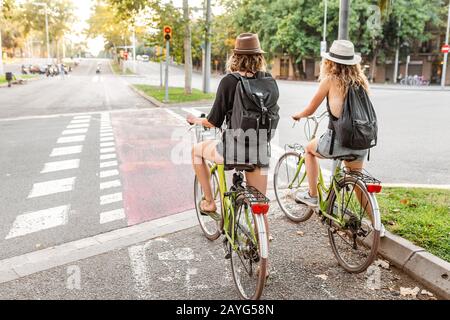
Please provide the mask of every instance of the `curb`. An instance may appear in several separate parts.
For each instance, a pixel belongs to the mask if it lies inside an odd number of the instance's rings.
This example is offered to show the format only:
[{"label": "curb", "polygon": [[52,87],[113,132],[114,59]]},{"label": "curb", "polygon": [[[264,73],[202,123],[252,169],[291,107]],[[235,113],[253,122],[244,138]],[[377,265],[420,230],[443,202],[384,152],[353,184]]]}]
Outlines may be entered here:
[{"label": "curb", "polygon": [[127,85],[136,93],[148,101],[156,107],[161,108],[187,107],[197,107],[208,106],[212,105],[213,101],[214,100],[201,100],[183,103],[179,103],[169,104],[163,103],[152,97],[130,84]]},{"label": "curb", "polygon": [[0,261],[0,284],[18,279],[29,275],[47,270],[112,251],[124,248],[142,242],[184,230],[198,225],[198,222],[195,210],[190,210],[184,212],[132,226],[114,230],[109,232],[55,246],[14,257],[5,259]]},{"label": "curb", "polygon": [[379,254],[391,262],[397,267],[415,279],[431,289],[444,298],[450,301],[450,263],[439,258],[428,252],[424,249],[415,245],[409,241],[401,237],[386,231],[386,235],[381,240],[379,250]]}]

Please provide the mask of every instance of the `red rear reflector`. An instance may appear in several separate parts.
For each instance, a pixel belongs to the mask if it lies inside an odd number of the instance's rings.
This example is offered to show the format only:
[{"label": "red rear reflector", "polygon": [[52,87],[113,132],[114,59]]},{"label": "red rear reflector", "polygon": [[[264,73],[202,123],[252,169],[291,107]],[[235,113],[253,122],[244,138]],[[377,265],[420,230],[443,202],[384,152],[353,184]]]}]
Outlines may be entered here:
[{"label": "red rear reflector", "polygon": [[382,186],[377,184],[368,184],[367,187],[367,191],[370,193],[380,193],[382,189]]},{"label": "red rear reflector", "polygon": [[256,204],[252,204],[251,206],[253,214],[267,214],[267,213],[269,209],[269,204],[267,203],[258,203]]}]

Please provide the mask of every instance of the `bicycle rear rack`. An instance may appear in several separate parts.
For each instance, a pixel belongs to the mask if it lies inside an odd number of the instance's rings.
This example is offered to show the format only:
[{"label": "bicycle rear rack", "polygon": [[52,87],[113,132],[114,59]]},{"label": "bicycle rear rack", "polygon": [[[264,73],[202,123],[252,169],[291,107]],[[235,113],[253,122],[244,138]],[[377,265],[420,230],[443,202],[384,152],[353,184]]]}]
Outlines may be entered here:
[{"label": "bicycle rear rack", "polygon": [[364,169],[363,168],[361,172],[359,171],[352,171],[348,168],[347,167],[343,169],[344,174],[344,178],[346,176],[350,176],[355,178],[363,182],[364,184],[369,185],[380,185],[381,181],[373,177],[368,171]]},{"label": "bicycle rear rack", "polygon": [[270,201],[267,197],[258,190],[255,188],[251,186],[247,186],[247,187],[242,194],[243,194],[245,198],[249,201],[250,204],[259,203],[269,203]]}]

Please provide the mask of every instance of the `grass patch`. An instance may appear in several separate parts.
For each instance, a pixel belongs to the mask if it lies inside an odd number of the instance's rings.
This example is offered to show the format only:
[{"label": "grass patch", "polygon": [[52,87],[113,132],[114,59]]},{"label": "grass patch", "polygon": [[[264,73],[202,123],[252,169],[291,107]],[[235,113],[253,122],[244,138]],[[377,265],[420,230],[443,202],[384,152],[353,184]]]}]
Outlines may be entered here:
[{"label": "grass patch", "polygon": [[118,75],[132,75],[136,74],[131,70],[132,69],[126,68],[125,74],[122,69],[122,68],[119,64],[115,63],[111,63],[111,67],[113,72],[114,73]]},{"label": "grass patch", "polygon": [[[23,79],[21,80],[31,79],[36,77],[39,75],[30,75],[32,74],[26,75],[19,74],[15,76],[17,80]],[[0,84],[4,84],[7,83],[6,78],[5,80],[5,75],[0,75]],[[13,81],[15,81],[14,79]]]},{"label": "grass patch", "polygon": [[[192,89],[192,95],[185,95],[184,88],[170,87],[169,90],[169,103],[180,103],[197,101],[204,100],[210,100],[214,99],[215,95],[211,93],[206,94],[201,91],[196,89]],[[135,85],[136,88],[142,91],[146,94],[156,99],[161,102],[163,102],[165,95],[165,89],[158,86],[140,85]]]},{"label": "grass patch", "polygon": [[382,193],[377,196],[381,210],[382,216],[382,221],[388,230],[407,239],[415,244],[424,248],[440,258],[450,262],[450,190],[425,189],[411,188],[384,188]]}]

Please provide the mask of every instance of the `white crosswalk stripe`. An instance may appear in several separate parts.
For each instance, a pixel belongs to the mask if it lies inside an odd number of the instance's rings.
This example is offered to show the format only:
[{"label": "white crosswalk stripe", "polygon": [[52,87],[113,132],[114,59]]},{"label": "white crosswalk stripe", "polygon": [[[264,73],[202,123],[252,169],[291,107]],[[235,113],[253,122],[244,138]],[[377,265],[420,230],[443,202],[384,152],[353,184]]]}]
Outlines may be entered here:
[{"label": "white crosswalk stripe", "polygon": [[121,193],[116,193],[112,194],[104,195],[100,197],[100,205],[104,205],[113,203],[122,201],[122,193],[120,192]]},{"label": "white crosswalk stripe", "polygon": [[111,222],[121,220],[125,218],[125,213],[123,209],[118,209],[110,211],[100,213],[100,224],[110,223]]},{"label": "white crosswalk stripe", "polygon": [[75,146],[65,147],[55,148],[53,149],[50,155],[50,157],[53,157],[67,155],[78,154],[82,152],[83,146],[79,145]]},{"label": "white crosswalk stripe", "polygon": [[85,140],[85,136],[83,135],[78,135],[80,136],[76,136],[62,137],[57,140],[57,143],[60,144],[76,142],[84,142]]},{"label": "white crosswalk stripe", "polygon": [[120,187],[121,185],[121,184],[120,180],[112,180],[114,181],[109,181],[100,183],[100,190],[110,189],[111,188]]},{"label": "white crosswalk stripe", "polygon": [[88,129],[67,129],[69,130],[64,130],[62,133],[62,135],[66,135],[79,134],[83,134],[87,133]]},{"label": "white crosswalk stripe", "polygon": [[67,224],[68,218],[68,214],[70,207],[69,205],[61,206],[47,209],[34,212],[25,213],[17,216],[10,231],[5,239],[9,239],[22,236],[44,230],[60,226]]},{"label": "white crosswalk stripe", "polygon": [[66,170],[77,169],[79,168],[80,160],[78,159],[70,159],[72,160],[57,161],[53,162],[49,162],[45,164],[43,169],[40,173],[46,173],[60,171]]},{"label": "white crosswalk stripe", "polygon": [[107,170],[105,171],[101,171],[100,174],[100,178],[104,178],[114,176],[120,175],[119,174],[118,170]]},{"label": "white crosswalk stripe", "polygon": [[76,178],[72,177],[70,178],[55,180],[53,180],[34,184],[28,198],[33,198],[45,196],[65,192],[72,191],[74,187]]}]

